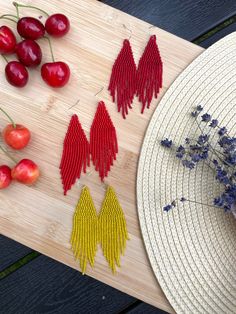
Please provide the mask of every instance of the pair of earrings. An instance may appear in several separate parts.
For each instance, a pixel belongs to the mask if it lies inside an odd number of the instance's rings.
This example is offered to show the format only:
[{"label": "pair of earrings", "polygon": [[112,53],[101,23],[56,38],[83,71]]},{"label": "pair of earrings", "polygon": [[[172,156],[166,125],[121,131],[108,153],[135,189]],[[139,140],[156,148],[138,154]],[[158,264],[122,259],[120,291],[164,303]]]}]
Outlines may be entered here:
[{"label": "pair of earrings", "polygon": [[98,244],[100,243],[105,257],[113,273],[116,271],[116,266],[120,267],[120,255],[123,254],[126,246],[126,241],[129,239],[127,229],[125,217],[114,190],[111,186],[108,186],[104,200],[99,215],[97,215],[96,209],[88,188],[85,186],[82,190],[81,195],[74,214],[73,221],[73,227],[71,237],[71,246],[75,259],[79,260],[82,273],[84,274],[88,263],[93,267],[95,262],[95,257]]},{"label": "pair of earrings", "polygon": [[112,97],[113,101],[117,103],[118,108],[118,112],[121,112],[124,119],[128,113],[128,110],[132,108],[132,103],[135,95],[135,93],[142,105],[141,113],[143,113],[146,107],[149,108],[154,95],[156,99],[162,86],[163,65],[156,41],[156,36],[152,35],[139,61],[138,67],[136,67],[129,39],[124,40],[122,48],[113,66],[108,89]]},{"label": "pair of earrings", "polygon": [[64,141],[62,157],[60,165],[60,171],[65,196],[68,190],[70,190],[75,181],[80,178],[82,171],[85,173],[88,166],[90,166],[90,157],[96,169],[99,173],[102,182],[106,176],[107,178],[109,172],[118,152],[118,147],[116,131],[105,105],[105,104],[102,100],[98,105],[96,113],[90,131],[90,142],[88,141],[76,114],[73,115],[70,122]]}]

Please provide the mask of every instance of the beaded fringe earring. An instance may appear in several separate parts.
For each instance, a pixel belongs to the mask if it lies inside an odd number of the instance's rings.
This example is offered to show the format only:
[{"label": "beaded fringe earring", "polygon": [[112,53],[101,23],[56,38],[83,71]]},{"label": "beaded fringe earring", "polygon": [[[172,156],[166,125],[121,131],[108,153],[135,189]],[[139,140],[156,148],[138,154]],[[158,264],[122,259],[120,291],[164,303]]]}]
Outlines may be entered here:
[{"label": "beaded fringe earring", "polygon": [[90,165],[90,154],[89,143],[79,121],[78,116],[74,114],[71,119],[64,141],[62,157],[60,166],[60,170],[63,187],[64,191],[64,195],[66,195],[68,190],[70,190],[72,185],[74,184],[77,178],[79,179],[81,175],[82,169],[86,174],[86,167]]},{"label": "beaded fringe earring", "polygon": [[141,58],[140,59],[137,71],[137,95],[139,100],[142,104],[142,108],[141,112],[143,113],[146,107],[149,108],[153,97],[157,98],[161,87],[162,89],[162,84],[163,66],[161,58],[158,47],[156,41],[156,35],[152,35],[150,38]]},{"label": "beaded fringe earring", "polygon": [[73,220],[73,228],[71,237],[71,241],[72,249],[75,259],[80,261],[80,265],[83,275],[86,270],[87,262],[89,262],[92,267],[94,266],[96,251],[97,251],[98,237],[98,219],[95,207],[91,196],[88,187],[83,187],[81,194],[80,199],[76,207]]},{"label": "beaded fringe earring", "polygon": [[96,210],[88,188],[84,187],[81,193],[80,199],[76,207],[73,220],[73,227],[71,237],[71,243],[72,249],[75,259],[80,261],[80,265],[83,275],[85,272],[88,261],[93,268],[94,265],[95,257],[98,243],[100,242],[105,257],[113,273],[116,273],[116,266],[120,267],[120,255],[124,253],[126,246],[126,241],[129,239],[125,217],[114,190],[111,186],[108,186],[99,216],[97,216]]},{"label": "beaded fringe earring", "polygon": [[108,186],[106,193],[99,216],[98,220],[99,230],[99,237],[104,256],[105,256],[112,271],[114,274],[116,271],[116,265],[120,268],[120,254],[124,255],[124,253],[126,246],[126,241],[129,239],[127,229],[125,217],[114,190],[111,186]]},{"label": "beaded fringe earring", "polygon": [[90,148],[91,156],[96,172],[97,170],[102,181],[107,177],[111,167],[116,159],[116,155],[118,152],[118,146],[116,132],[115,128],[109,115],[105,105],[102,100],[98,105],[96,113],[91,127],[90,134]]},{"label": "beaded fringe earring", "polygon": [[112,97],[113,101],[117,103],[118,111],[119,112],[121,111],[123,118],[125,119],[129,109],[133,108],[131,107],[136,91],[136,82],[137,84],[136,75],[136,65],[134,60],[132,51],[130,43],[128,39],[124,39],[123,46],[113,66],[108,89]]}]

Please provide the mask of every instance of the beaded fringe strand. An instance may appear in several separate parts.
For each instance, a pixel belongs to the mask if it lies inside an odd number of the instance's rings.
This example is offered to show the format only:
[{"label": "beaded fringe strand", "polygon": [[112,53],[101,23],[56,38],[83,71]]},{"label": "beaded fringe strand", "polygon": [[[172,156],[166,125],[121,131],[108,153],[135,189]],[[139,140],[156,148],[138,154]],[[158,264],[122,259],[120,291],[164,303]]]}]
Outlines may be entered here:
[{"label": "beaded fringe strand", "polygon": [[110,185],[107,189],[106,195],[100,212],[98,220],[99,230],[99,238],[102,247],[103,253],[108,262],[109,266],[114,274],[116,271],[116,265],[120,268],[120,255],[123,255],[126,247],[126,241],[129,239],[127,229],[125,217],[114,190]]},{"label": "beaded fringe strand", "polygon": [[153,97],[157,98],[160,90],[162,88],[162,84],[163,66],[161,58],[158,47],[156,41],[156,35],[152,35],[150,38],[148,43],[141,58],[140,59],[137,71],[137,95],[139,100],[142,104],[142,108],[141,112],[143,113],[146,107],[149,108]]},{"label": "beaded fringe strand", "polygon": [[91,128],[90,133],[90,148],[92,160],[95,167],[95,170],[99,172],[99,175],[102,181],[107,177],[114,160],[116,160],[116,155],[118,152],[118,145],[117,140],[116,131],[111,119],[105,106],[104,102],[100,101],[98,105],[97,111],[94,118]]},{"label": "beaded fringe strand", "polygon": [[77,115],[73,115],[70,122],[64,141],[63,151],[62,156],[60,167],[61,177],[64,191],[64,195],[66,195],[68,190],[70,190],[72,185],[74,184],[77,178],[79,179],[83,170],[86,174],[86,167],[90,165],[90,155],[89,144],[85,134],[79,121]]},{"label": "beaded fringe strand", "polygon": [[128,113],[128,109],[131,109],[134,96],[136,92],[136,65],[134,60],[132,51],[130,43],[128,39],[124,39],[123,46],[113,66],[108,89],[112,97],[113,101],[117,103],[118,111],[119,112],[121,111],[123,118],[125,119]]},{"label": "beaded fringe strand", "polygon": [[96,210],[88,188],[84,187],[81,193],[80,199],[76,207],[73,220],[73,227],[72,231],[71,240],[72,250],[76,260],[80,260],[80,265],[83,275],[86,270],[87,262],[89,262],[92,267],[94,266],[96,251],[97,251],[98,237],[98,220]]}]

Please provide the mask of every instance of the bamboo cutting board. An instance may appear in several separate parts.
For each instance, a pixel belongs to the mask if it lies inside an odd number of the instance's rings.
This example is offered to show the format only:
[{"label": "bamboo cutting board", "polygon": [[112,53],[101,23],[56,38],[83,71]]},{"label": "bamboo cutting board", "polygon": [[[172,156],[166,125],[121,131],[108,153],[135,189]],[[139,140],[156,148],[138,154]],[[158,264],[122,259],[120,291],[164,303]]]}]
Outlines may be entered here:
[{"label": "bamboo cutting board", "polygon": [[[95,268],[87,271],[89,275],[107,284],[167,311],[173,312],[152,272],[145,250],[140,231],[137,213],[135,189],[138,158],[146,127],[157,104],[156,99],[144,115],[140,114],[141,105],[135,100],[133,108],[125,121],[117,112],[116,107],[111,101],[107,88],[112,65],[122,45],[123,39],[130,37],[136,63],[140,57],[151,34],[156,34],[158,43],[164,64],[164,87],[158,101],[175,78],[203,49],[137,19],[94,0],[53,0],[49,2],[36,0],[22,2],[41,7],[50,13],[62,12],[71,19],[71,31],[66,37],[53,41],[54,52],[56,59],[69,63],[72,73],[70,82],[65,88],[58,90],[51,89],[40,79],[39,70],[30,71],[30,83],[23,89],[17,89],[6,83],[3,73],[4,61],[0,61],[1,71],[0,80],[1,106],[19,123],[26,125],[32,132],[32,142],[24,151],[12,152],[15,158],[32,158],[40,167],[42,175],[38,183],[31,188],[15,183],[8,189],[0,192],[0,233],[72,267],[79,270],[79,265],[74,261],[69,244],[74,209],[79,197],[82,184],[88,184],[98,212],[105,192],[97,174],[92,167],[64,198],[60,179],[59,166],[64,136],[71,116],[74,112],[78,115],[87,136],[94,116],[98,101],[104,100],[117,130],[119,149],[118,157],[106,182],[114,187],[126,216],[130,238],[125,255],[122,259],[122,266],[114,277],[111,273],[100,249],[97,254]],[[0,0],[2,13],[13,13],[14,9],[10,0]],[[46,41],[40,40],[44,55],[44,61],[50,61],[49,49]],[[37,17],[37,12],[22,8],[21,13],[25,15],[30,14]],[[14,165],[1,154],[0,162]],[[1,128],[8,122],[1,116],[0,121]],[[6,22],[7,26],[12,22]]]}]

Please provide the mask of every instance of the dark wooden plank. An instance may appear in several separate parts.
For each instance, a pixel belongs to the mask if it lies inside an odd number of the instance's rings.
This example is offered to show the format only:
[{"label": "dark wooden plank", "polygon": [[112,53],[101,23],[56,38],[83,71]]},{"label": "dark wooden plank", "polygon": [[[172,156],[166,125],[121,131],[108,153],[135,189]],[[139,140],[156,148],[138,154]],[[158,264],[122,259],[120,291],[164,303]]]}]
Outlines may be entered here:
[{"label": "dark wooden plank", "polygon": [[142,302],[142,303],[135,307],[130,310],[124,312],[127,314],[166,314],[168,313],[152,306]]},{"label": "dark wooden plank", "polygon": [[131,0],[101,0],[105,3],[137,17],[181,37],[191,41],[203,34],[226,19],[236,14],[236,1],[234,0],[187,0]]},{"label": "dark wooden plank", "polygon": [[23,257],[33,251],[31,249],[16,242],[4,236],[0,235],[0,272]]},{"label": "dark wooden plank", "polygon": [[216,33],[212,35],[208,38],[199,44],[201,46],[205,48],[206,48],[210,46],[222,38],[231,33],[235,31],[236,31],[236,23],[232,23],[232,24],[221,30],[216,32]]},{"label": "dark wooden plank", "polygon": [[41,313],[81,313],[94,313],[98,314],[102,313],[118,313],[131,304],[135,302],[134,298],[123,293],[87,276],[82,276],[81,273],[68,267],[45,256],[40,256],[1,281],[0,288],[0,313],[14,314]]}]

